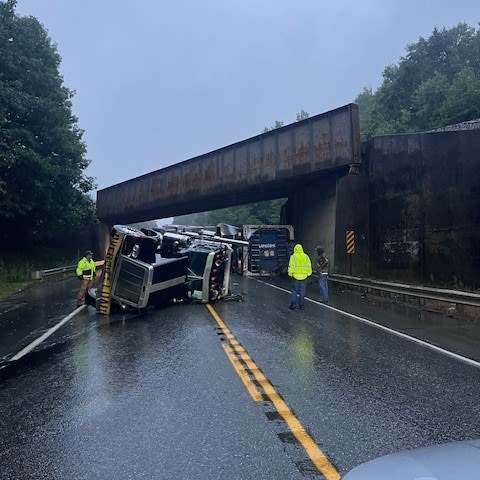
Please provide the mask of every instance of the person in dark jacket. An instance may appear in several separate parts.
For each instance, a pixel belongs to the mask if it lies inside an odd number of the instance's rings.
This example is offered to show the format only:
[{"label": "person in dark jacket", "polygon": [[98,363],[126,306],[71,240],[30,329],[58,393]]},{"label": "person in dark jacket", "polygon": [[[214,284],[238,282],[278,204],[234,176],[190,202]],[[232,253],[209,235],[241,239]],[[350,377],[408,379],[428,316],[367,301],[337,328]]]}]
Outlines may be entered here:
[{"label": "person in dark jacket", "polygon": [[93,253],[91,250],[87,250],[84,255],[79,261],[77,265],[76,272],[77,277],[80,281],[80,287],[76,299],[78,307],[84,304],[86,292],[90,288],[95,277],[96,264],[93,258]]},{"label": "person in dark jacket", "polygon": [[325,303],[328,302],[328,277],[329,263],[324,251],[322,247],[319,246],[316,248],[317,252],[317,257],[315,265],[315,269],[318,276],[318,284],[320,296],[320,301]]}]

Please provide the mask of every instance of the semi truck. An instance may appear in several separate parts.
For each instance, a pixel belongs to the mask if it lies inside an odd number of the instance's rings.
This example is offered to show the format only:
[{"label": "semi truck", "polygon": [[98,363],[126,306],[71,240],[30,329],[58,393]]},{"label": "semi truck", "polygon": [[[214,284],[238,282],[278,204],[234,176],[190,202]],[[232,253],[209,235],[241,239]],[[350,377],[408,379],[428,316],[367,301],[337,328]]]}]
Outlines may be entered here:
[{"label": "semi truck", "polygon": [[141,310],[178,301],[198,301],[204,303],[212,302],[224,298],[230,293],[229,287],[233,247],[248,246],[247,242],[239,240],[222,238],[209,231],[190,231],[172,227],[155,230],[141,229],[123,225],[115,225],[111,231],[110,244],[105,258],[102,282],[100,288],[88,290],[87,303],[94,305],[99,313],[108,314],[113,310],[137,309]]}]

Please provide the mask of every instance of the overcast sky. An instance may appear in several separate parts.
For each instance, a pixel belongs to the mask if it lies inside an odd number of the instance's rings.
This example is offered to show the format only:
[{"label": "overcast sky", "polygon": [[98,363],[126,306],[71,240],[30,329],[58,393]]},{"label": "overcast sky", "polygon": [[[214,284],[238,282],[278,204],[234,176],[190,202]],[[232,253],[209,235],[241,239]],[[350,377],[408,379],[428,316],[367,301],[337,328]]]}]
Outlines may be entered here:
[{"label": "overcast sky", "polygon": [[364,87],[376,88],[381,84],[383,67],[399,61],[407,45],[430,35],[434,27],[451,27],[463,21],[476,28],[480,19],[479,0],[169,0],[145,0],[136,2],[119,0],[18,0],[17,13],[36,16],[48,31],[62,58],[61,72],[67,87],[76,91],[73,103],[74,113],[78,116],[91,161],[86,173],[95,177],[100,189],[219,148],[255,135],[280,120],[290,124],[301,109],[313,115],[350,103]]}]

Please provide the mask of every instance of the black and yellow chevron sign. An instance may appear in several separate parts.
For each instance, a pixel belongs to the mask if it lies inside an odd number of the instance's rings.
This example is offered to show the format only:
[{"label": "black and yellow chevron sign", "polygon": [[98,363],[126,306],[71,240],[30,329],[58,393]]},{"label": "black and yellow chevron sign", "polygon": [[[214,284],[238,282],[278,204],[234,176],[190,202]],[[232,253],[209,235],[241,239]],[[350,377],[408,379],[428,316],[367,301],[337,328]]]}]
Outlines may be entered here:
[{"label": "black and yellow chevron sign", "polygon": [[101,290],[101,295],[98,308],[99,313],[106,315],[110,314],[110,307],[111,279],[113,267],[115,261],[121,245],[123,237],[116,233],[111,240],[105,259],[104,268],[104,275]]},{"label": "black and yellow chevron sign", "polygon": [[355,237],[354,232],[353,230],[349,230],[347,231],[346,232],[346,253],[349,254],[354,254],[355,252]]}]

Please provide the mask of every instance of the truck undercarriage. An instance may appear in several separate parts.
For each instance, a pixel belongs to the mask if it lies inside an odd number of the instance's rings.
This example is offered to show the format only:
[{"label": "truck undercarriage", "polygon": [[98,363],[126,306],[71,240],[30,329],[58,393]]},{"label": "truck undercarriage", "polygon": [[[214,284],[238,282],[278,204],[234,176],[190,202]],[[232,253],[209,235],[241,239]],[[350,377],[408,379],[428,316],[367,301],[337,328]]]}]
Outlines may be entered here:
[{"label": "truck undercarriage", "polygon": [[153,230],[137,229],[129,226],[117,225],[112,228],[110,243],[105,260],[102,283],[100,289],[90,289],[87,295],[87,303],[94,305],[99,313],[108,314],[116,309],[145,309],[180,301],[196,301],[204,303],[212,302],[227,297],[230,293],[229,287],[233,246],[248,246],[248,242],[215,236],[215,232],[197,232],[181,231],[177,228]]}]

